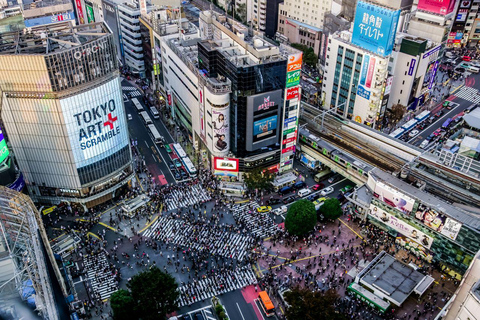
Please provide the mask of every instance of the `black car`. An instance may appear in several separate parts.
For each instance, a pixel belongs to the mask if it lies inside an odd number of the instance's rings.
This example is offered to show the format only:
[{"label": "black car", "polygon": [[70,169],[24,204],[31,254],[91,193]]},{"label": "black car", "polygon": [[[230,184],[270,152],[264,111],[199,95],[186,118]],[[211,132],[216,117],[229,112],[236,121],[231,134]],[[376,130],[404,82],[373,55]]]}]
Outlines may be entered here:
[{"label": "black car", "polygon": [[281,203],[281,199],[277,198],[272,198],[268,200],[267,201],[267,205],[270,205],[277,204]]},{"label": "black car", "polygon": [[175,164],[171,163],[169,165],[170,170],[172,170],[172,171],[176,169]]},{"label": "black car", "polygon": [[181,180],[181,175],[176,169],[173,173],[175,180]]},{"label": "black car", "polygon": [[301,189],[305,187],[306,187],[306,183],[303,181],[299,181],[297,182],[293,185],[294,190],[295,189]]},{"label": "black car", "polygon": [[188,174],[184,171],[182,170],[180,173],[183,180],[187,179],[188,178]]},{"label": "black car", "polygon": [[284,204],[288,204],[295,201],[295,196],[290,196],[285,198],[284,197],[283,202]]},{"label": "black car", "polygon": [[312,202],[316,200],[318,198],[318,194],[313,194],[315,195],[311,195],[307,197],[307,200]]}]

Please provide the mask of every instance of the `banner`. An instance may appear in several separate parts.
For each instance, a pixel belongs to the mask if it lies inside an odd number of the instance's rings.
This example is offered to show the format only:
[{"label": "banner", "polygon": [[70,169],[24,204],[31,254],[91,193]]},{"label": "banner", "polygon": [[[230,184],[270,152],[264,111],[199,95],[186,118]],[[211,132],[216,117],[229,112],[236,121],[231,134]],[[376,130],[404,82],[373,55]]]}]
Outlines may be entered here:
[{"label": "banner", "polygon": [[88,23],[92,23],[95,22],[94,14],[93,5],[86,2],[85,1],[85,5],[87,16],[87,21]]},{"label": "banner", "polygon": [[440,233],[453,240],[455,240],[462,226],[462,224],[444,215],[437,212],[437,211],[422,204],[418,208],[415,214],[416,219],[420,220],[424,225]]}]

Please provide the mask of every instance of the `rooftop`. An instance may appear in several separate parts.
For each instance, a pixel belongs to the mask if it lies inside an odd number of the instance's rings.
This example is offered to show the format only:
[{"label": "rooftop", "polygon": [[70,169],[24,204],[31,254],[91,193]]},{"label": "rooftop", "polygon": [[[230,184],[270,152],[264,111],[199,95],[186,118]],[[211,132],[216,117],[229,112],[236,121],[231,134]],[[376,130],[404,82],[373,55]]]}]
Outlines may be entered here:
[{"label": "rooftop", "polygon": [[377,168],[369,172],[375,179],[383,182],[399,190],[406,195],[418,200],[429,207],[442,213],[452,218],[477,230],[480,230],[480,220],[478,215],[472,213],[468,213],[457,208],[457,207],[447,203],[429,193],[421,190],[392,175]]},{"label": "rooftop", "polygon": [[75,47],[80,46],[101,38],[110,34],[108,28],[101,22],[76,26],[72,26],[71,22],[65,22],[52,25],[32,27],[30,32],[24,34],[23,30],[3,33],[0,34],[0,54],[6,55],[9,54],[49,54],[57,52],[69,50]]}]

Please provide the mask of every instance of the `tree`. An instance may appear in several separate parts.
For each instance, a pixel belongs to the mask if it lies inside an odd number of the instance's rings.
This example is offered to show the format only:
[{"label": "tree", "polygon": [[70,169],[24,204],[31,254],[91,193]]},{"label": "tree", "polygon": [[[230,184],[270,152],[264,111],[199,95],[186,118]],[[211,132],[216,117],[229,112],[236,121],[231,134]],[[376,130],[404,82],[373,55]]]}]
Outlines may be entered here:
[{"label": "tree", "polygon": [[288,232],[293,235],[302,236],[311,231],[314,227],[317,221],[315,206],[313,203],[305,199],[297,201],[290,206],[287,213],[285,220],[285,227]]},{"label": "tree", "polygon": [[303,52],[303,62],[313,67],[317,64],[318,58],[318,57],[314,52],[313,48],[310,47],[302,44],[296,43],[292,43],[291,46]]},{"label": "tree", "polygon": [[406,107],[400,104],[394,104],[389,112],[389,116],[390,120],[394,123],[396,123],[402,119],[406,111]]},{"label": "tree", "polygon": [[284,294],[286,302],[291,306],[287,308],[285,313],[287,320],[298,320],[296,319],[313,320],[321,319],[326,320],[346,320],[346,317],[342,314],[336,312],[334,305],[339,300],[339,295],[333,290],[329,290],[324,293],[317,291],[314,292],[304,288],[296,287]]},{"label": "tree", "polygon": [[274,179],[274,175],[267,170],[266,169],[264,173],[262,168],[257,168],[252,171],[253,172],[248,173],[248,175],[244,180],[246,185],[248,189],[253,190],[257,189],[260,190],[267,190],[272,188],[272,184],[271,184]]},{"label": "tree", "polygon": [[112,294],[110,298],[110,302],[114,317],[115,320],[129,320],[137,318],[134,311],[135,304],[130,292],[124,289],[120,289]]},{"label": "tree", "polygon": [[320,207],[319,212],[319,214],[328,219],[334,220],[338,218],[342,215],[342,211],[340,201],[336,198],[331,198],[326,200],[325,200],[324,204]]},{"label": "tree", "polygon": [[135,304],[134,309],[136,313],[136,318],[140,318],[143,320],[153,320],[165,318],[167,314],[171,313],[178,309],[177,300],[179,294],[177,290],[178,285],[173,277],[167,273],[162,272],[159,268],[155,266],[132,277],[132,278],[127,284],[128,290],[129,288]]}]

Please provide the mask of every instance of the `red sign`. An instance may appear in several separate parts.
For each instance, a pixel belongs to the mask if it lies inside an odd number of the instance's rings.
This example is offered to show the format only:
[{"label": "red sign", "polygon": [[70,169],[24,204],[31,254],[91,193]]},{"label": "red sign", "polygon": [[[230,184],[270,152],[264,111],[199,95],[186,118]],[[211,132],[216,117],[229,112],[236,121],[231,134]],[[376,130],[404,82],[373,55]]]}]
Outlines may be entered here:
[{"label": "red sign", "polygon": [[294,142],[296,139],[296,137],[293,137],[283,140],[282,144],[288,144],[286,143]]},{"label": "red sign", "polygon": [[294,99],[299,97],[299,88],[298,86],[296,87],[289,88],[287,89],[286,100],[289,100]]},{"label": "red sign", "polygon": [[282,154],[285,153],[290,152],[290,151],[294,152],[295,146],[291,146],[291,147],[286,148],[282,150]]},{"label": "red sign", "polygon": [[426,11],[442,15],[446,15],[452,12],[454,9],[456,2],[456,0],[419,0],[418,3],[417,9]]},{"label": "red sign", "polygon": [[287,72],[289,72],[299,70],[301,69],[302,63],[302,57],[303,53],[300,52],[300,53],[293,54],[288,56]]},{"label": "red sign", "polygon": [[171,106],[172,104],[172,100],[171,91],[168,90],[167,93],[167,97],[168,105]]},{"label": "red sign", "polygon": [[84,24],[85,23],[84,18],[82,7],[82,5],[81,0],[76,0],[75,3],[76,3],[77,13],[79,20],[80,24]]},{"label": "red sign", "polygon": [[234,158],[230,158],[214,157],[213,166],[214,164],[214,170],[223,171],[239,172],[239,160]]}]

